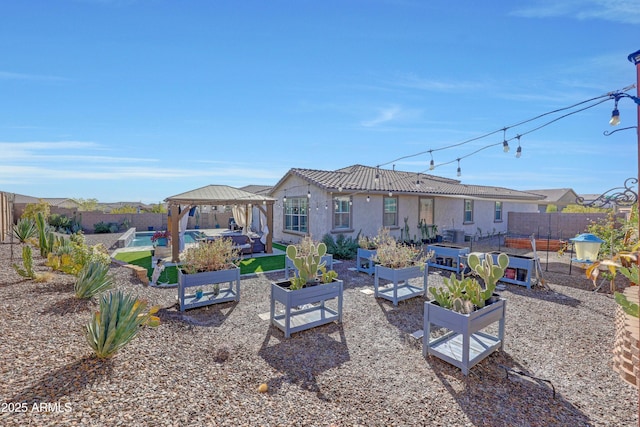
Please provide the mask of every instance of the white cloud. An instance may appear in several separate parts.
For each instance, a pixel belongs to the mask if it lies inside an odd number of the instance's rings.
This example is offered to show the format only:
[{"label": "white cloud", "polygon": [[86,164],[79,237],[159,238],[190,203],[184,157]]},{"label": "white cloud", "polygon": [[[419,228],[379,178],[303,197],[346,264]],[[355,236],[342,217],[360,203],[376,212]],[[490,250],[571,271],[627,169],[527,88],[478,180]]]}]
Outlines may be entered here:
[{"label": "white cloud", "polygon": [[634,24],[640,23],[640,0],[576,0],[559,2],[555,0],[544,0],[533,6],[513,11],[512,15],[530,18],[544,18],[566,16],[580,20],[589,19],[598,19],[615,22]]},{"label": "white cloud", "polygon": [[0,71],[0,80],[28,80],[51,81],[63,81],[68,79],[56,76],[41,75],[33,74],[18,73],[5,71]]},{"label": "white cloud", "polygon": [[477,82],[455,80],[457,81],[450,81],[430,79],[422,78],[412,73],[400,75],[392,84],[402,87],[423,90],[441,92],[456,92],[467,91],[471,89],[477,89],[485,86]]}]

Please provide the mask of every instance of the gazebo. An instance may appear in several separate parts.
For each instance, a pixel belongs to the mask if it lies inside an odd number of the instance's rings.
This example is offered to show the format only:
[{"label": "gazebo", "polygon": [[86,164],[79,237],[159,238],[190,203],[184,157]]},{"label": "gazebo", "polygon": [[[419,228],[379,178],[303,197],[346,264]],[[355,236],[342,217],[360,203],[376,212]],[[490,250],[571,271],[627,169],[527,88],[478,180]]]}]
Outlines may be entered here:
[{"label": "gazebo", "polygon": [[245,217],[243,223],[247,225],[251,209],[255,207],[266,216],[266,224],[269,231],[266,237],[265,252],[272,253],[273,207],[276,199],[269,197],[255,194],[225,185],[209,185],[166,198],[169,215],[169,229],[171,234],[172,256],[172,262],[179,262],[180,245],[179,238],[179,225],[182,218],[189,213],[190,209],[196,206],[203,205],[213,206],[230,205],[235,206],[239,205],[244,206]]}]

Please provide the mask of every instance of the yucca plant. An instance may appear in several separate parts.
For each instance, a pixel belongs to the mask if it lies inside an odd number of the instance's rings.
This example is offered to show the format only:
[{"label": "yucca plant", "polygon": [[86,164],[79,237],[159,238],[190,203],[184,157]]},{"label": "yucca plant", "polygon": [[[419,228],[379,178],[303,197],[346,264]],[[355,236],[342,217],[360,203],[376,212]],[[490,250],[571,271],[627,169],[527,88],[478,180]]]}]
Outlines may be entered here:
[{"label": "yucca plant", "polygon": [[158,311],[157,305],[147,310],[147,302],[117,290],[103,295],[100,302],[100,310],[94,314],[91,320],[86,326],[86,336],[89,344],[99,358],[108,358],[112,356],[134,338],[142,326],[149,326],[154,327],[159,325],[160,321],[158,317],[153,315]]},{"label": "yucca plant", "polygon": [[110,288],[113,283],[113,278],[108,274],[109,266],[96,261],[91,261],[83,267],[74,286],[74,290],[77,298],[90,298],[102,291]]},{"label": "yucca plant", "polygon": [[19,243],[24,243],[28,240],[32,238],[37,234],[37,230],[35,222],[31,219],[27,218],[21,218],[13,228],[14,236],[21,242]]},{"label": "yucca plant", "polygon": [[31,246],[25,245],[22,250],[22,256],[24,268],[21,267],[14,263],[13,267],[19,275],[27,278],[34,279],[36,278],[36,274],[33,268],[33,260]]}]

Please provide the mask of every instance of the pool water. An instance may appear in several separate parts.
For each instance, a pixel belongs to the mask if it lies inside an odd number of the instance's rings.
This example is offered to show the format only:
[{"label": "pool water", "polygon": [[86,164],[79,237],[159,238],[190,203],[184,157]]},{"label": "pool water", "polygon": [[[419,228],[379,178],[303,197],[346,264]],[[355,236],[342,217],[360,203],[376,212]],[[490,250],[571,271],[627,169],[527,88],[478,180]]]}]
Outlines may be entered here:
[{"label": "pool water", "polygon": [[[154,230],[149,232],[136,232],[134,238],[128,246],[129,247],[133,247],[152,246],[153,244],[150,238],[154,235]],[[185,243],[195,243],[197,238],[202,234],[198,231],[185,231]]]}]

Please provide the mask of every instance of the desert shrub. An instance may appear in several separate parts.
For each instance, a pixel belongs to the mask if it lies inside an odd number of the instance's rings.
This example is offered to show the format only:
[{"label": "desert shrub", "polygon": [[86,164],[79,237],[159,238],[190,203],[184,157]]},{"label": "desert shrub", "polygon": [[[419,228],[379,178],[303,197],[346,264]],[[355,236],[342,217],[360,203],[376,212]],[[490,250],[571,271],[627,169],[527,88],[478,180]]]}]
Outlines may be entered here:
[{"label": "desert shrub", "polygon": [[91,262],[97,262],[105,266],[109,266],[111,259],[107,250],[101,243],[93,246],[87,246],[85,242],[83,233],[75,233],[66,238],[62,236],[55,245],[53,250],[47,257],[46,265],[52,268],[69,274],[78,275],[83,268]]},{"label": "desert shrub", "polygon": [[50,214],[50,208],[49,204],[42,200],[41,200],[36,204],[27,204],[20,218],[26,218],[35,221],[39,212],[43,214],[44,218],[48,218]]},{"label": "desert shrub", "polygon": [[331,253],[335,259],[342,259],[347,260],[354,259],[356,256],[358,247],[359,247],[358,241],[360,237],[360,232],[355,238],[351,237],[346,238],[344,234],[339,233],[334,241],[333,235],[327,234],[324,235],[322,240],[327,247],[329,253]]},{"label": "desert shrub", "polygon": [[227,269],[235,265],[233,262],[240,259],[240,250],[234,247],[233,240],[228,238],[218,238],[209,242],[202,242],[184,251],[182,258],[182,269],[188,274],[192,274],[198,272],[215,271]]},{"label": "desert shrub", "polygon": [[432,253],[426,255],[419,249],[391,239],[377,246],[376,254],[373,258],[373,261],[385,267],[392,268],[404,268],[419,265],[423,265],[432,255]]},{"label": "desert shrub", "polygon": [[91,320],[86,326],[86,337],[90,346],[99,358],[109,358],[133,339],[138,333],[142,326],[157,326],[160,321],[154,314],[158,311],[158,307],[147,308],[147,302],[136,298],[121,291],[105,293],[101,298],[99,311],[95,313]]}]

